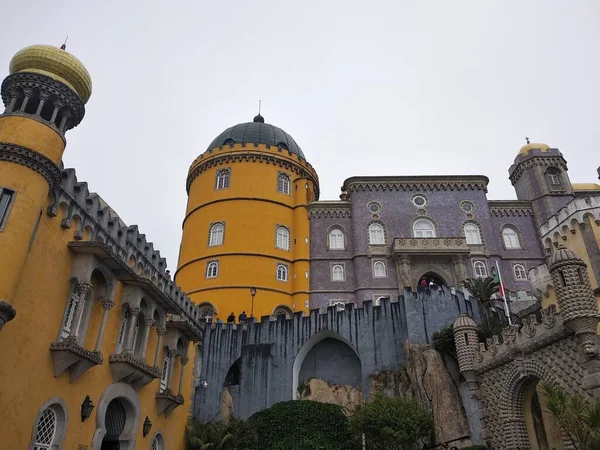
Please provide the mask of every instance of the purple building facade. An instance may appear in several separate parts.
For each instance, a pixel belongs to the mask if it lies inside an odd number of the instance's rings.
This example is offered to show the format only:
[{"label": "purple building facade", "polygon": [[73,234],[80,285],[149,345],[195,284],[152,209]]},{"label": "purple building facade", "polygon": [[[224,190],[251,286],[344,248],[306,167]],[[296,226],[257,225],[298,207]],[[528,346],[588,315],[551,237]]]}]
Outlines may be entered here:
[{"label": "purple building facade", "polygon": [[312,203],[309,208],[311,232],[311,308],[323,308],[340,303],[353,303],[357,306],[370,299],[376,306],[381,298],[397,299],[407,287],[414,291],[423,281],[460,289],[464,278],[492,276],[498,267],[509,298],[518,310],[518,302],[534,300],[527,274],[529,270],[545,263],[545,255],[539,235],[539,225],[574,197],[568,176],[566,162],[561,153],[542,144],[529,144],[522,148],[509,172],[518,200],[487,200],[488,177],[475,175],[457,176],[403,176],[351,177],[344,181],[339,201],[320,201]]}]

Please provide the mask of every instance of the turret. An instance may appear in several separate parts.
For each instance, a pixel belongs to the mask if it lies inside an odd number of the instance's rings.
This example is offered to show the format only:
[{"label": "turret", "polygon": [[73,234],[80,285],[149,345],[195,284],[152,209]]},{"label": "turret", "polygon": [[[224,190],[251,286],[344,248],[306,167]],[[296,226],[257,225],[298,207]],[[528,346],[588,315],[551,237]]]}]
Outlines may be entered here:
[{"label": "turret", "polygon": [[597,303],[590,283],[586,264],[578,254],[561,245],[550,258],[549,267],[555,289],[560,312],[564,319],[565,325],[575,333],[579,340],[585,354],[589,357],[599,354],[596,343],[597,337],[596,331],[600,316],[598,312]]},{"label": "turret", "polygon": [[479,344],[477,332],[477,324],[466,314],[462,313],[453,324],[453,331],[460,372],[463,374],[470,390],[474,391],[478,389],[478,384],[476,375],[474,369],[474,364],[475,352]]},{"label": "turret", "polygon": [[62,178],[59,169],[65,147],[65,133],[80,123],[85,113],[85,105],[91,94],[91,79],[83,64],[66,50],[64,45],[60,48],[43,45],[36,45],[21,50],[11,60],[8,75],[1,84],[0,92],[5,108],[0,117],[0,268],[0,328],[16,314],[12,304],[23,267],[49,195]]},{"label": "turret", "polygon": [[559,150],[542,143],[532,143],[528,140],[526,145],[522,147],[509,170],[509,177],[514,187],[519,200],[531,201],[538,226],[563,207],[574,198],[573,191],[568,174],[567,162]]}]

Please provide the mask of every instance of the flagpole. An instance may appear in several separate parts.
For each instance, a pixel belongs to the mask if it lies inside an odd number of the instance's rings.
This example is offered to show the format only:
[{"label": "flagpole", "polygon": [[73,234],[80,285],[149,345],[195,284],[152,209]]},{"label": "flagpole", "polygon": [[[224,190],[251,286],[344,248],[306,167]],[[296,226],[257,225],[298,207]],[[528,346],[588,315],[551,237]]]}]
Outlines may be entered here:
[{"label": "flagpole", "polygon": [[500,286],[502,292],[502,296],[504,303],[505,308],[505,312],[507,316],[509,324],[510,325],[512,325],[512,323],[509,306],[506,298],[505,291],[498,262],[497,260],[495,263],[497,270]]}]

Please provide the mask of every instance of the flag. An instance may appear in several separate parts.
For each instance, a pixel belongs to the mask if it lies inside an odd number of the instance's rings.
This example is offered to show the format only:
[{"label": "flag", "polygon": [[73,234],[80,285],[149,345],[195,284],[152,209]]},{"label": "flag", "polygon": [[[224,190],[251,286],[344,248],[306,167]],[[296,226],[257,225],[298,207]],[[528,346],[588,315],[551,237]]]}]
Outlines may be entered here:
[{"label": "flag", "polygon": [[510,310],[507,299],[505,294],[506,294],[501,275],[499,266],[496,260],[496,273],[494,274],[494,278],[499,284],[499,291],[504,302],[505,312],[508,319],[509,325],[512,325],[511,315]]}]

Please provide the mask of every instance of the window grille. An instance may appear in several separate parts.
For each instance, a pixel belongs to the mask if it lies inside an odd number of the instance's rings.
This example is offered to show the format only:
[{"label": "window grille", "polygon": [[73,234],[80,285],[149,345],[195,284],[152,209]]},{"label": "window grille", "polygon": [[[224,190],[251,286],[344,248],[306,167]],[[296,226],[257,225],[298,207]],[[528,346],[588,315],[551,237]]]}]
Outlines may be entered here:
[{"label": "window grille", "polygon": [[44,410],[39,420],[36,433],[35,443],[33,447],[34,450],[43,450],[51,448],[55,436],[57,420],[55,411],[50,407]]}]

